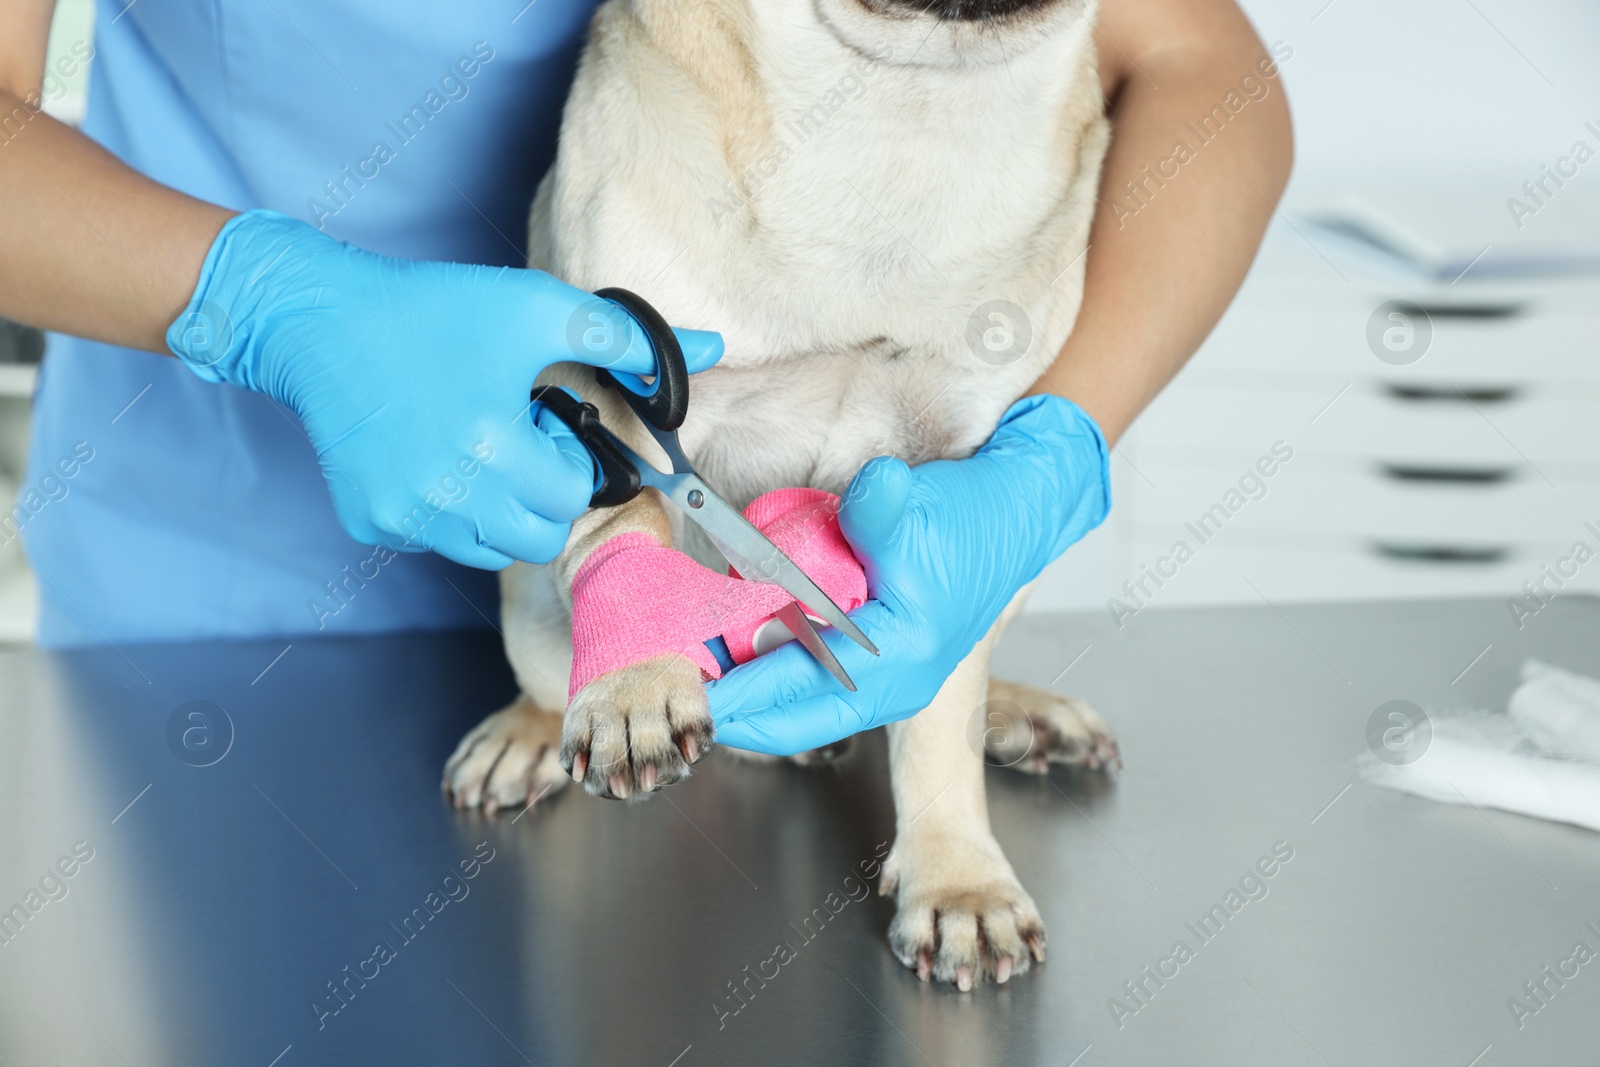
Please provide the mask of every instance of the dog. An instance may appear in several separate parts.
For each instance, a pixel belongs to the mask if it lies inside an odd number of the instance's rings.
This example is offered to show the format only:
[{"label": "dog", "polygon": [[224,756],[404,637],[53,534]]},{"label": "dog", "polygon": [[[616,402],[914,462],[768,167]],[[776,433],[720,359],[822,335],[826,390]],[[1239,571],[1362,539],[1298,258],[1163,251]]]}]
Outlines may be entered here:
[{"label": "dog", "polygon": [[[890,453],[912,463],[971,455],[1055,357],[1081,305],[1086,245],[1109,131],[1093,45],[1098,0],[609,0],[597,10],[566,109],[556,164],[538,189],[530,219],[530,263],[585,289],[617,285],[646,295],[671,322],[721,331],[727,351],[719,366],[695,376],[682,443],[701,475],[736,507],[773,488],[805,485],[841,494],[868,459]],[[896,957],[920,976],[970,989],[975,981],[1004,982],[1045,958],[1044,924],[988,826],[984,760],[1039,774],[1054,764],[1103,767],[1118,757],[1113,733],[1085,702],[989,676],[990,650],[1027,595],[1025,589],[919,715],[888,728],[897,833],[879,888],[898,899],[888,938]],[[635,799],[684,777],[714,744],[700,670],[685,656],[663,656],[598,677],[567,702],[572,578],[588,555],[613,536],[641,532],[719,567],[717,555],[648,491],[623,506],[589,511],[574,524],[568,547],[548,566],[515,565],[503,573],[503,634],[523,695],[470,732],[446,765],[444,787],[457,805],[491,811],[540,799],[575,777],[594,795]],[[561,365],[544,376],[599,406],[604,422],[646,458],[665,465],[661,452],[629,411],[578,364]]]}]

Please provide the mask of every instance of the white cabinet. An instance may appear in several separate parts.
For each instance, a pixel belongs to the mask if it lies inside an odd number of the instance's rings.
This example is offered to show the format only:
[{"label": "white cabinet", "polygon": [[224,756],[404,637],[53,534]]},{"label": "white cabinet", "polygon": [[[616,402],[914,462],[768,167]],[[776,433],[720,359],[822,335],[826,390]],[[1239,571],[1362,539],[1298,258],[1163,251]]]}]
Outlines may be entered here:
[{"label": "white cabinet", "polygon": [[[1035,607],[1160,606],[1208,603],[1518,594],[1581,542],[1600,553],[1600,274],[1537,278],[1409,282],[1354,266],[1300,218],[1291,197],[1235,303],[1189,365],[1143,415],[1116,450],[1116,520],[1078,559],[1071,553],[1046,577]],[[1451,233],[1450,196],[1480,202],[1494,190],[1441,191],[1428,196],[1423,229],[1441,247],[1483,247],[1481,212],[1459,237]],[[1575,222],[1562,237],[1568,247],[1600,251],[1600,225],[1591,225],[1599,199],[1572,189],[1567,207]],[[1293,453],[1269,479],[1241,478],[1276,445]],[[1563,589],[1600,589],[1600,562],[1564,579]],[[1392,300],[1422,308],[1393,321],[1379,309]],[[1389,198],[1391,212],[1419,202],[1419,193],[1408,191]],[[1193,524],[1208,512],[1213,518],[1202,543]],[[1177,544],[1187,540],[1193,558],[1172,563]],[[1499,246],[1517,247],[1509,224]],[[1170,577],[1149,573],[1165,557]]]}]

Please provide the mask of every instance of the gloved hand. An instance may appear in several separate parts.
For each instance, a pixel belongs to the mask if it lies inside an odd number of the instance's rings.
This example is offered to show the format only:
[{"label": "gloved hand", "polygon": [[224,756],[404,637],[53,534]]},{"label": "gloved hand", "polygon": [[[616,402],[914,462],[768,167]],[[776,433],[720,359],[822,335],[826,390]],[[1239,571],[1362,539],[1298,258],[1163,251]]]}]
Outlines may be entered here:
[{"label": "gloved hand", "polygon": [[[561,551],[572,520],[585,510],[594,484],[593,460],[564,423],[527,399],[536,376],[552,363],[575,360],[624,372],[651,374],[656,364],[648,340],[621,309],[538,271],[395,259],[352,248],[282,214],[257,209],[232,218],[213,242],[189,305],[167,331],[168,346],[201,377],[265,393],[297,413],[322,465],[340,523],[357,542],[402,551],[433,550],[463,564],[499,569],[516,559],[544,563]],[[689,370],[703,370],[721,358],[723,341],[717,333],[679,330]]]},{"label": "gloved hand", "polygon": [[824,745],[869,728],[908,717],[927,705],[952,671],[986,633],[1020,588],[1104,518],[1110,506],[1107,444],[1097,425],[1072,402],[1052,395],[1026,397],[1009,408],[991,439],[967,460],[931,462],[914,468],[887,456],[870,461],[854,479],[840,507],[840,526],[865,570],[871,600],[850,615],[882,652],[875,658],[832,629],[824,637],[858,686],[856,694],[845,691],[798,643],[790,642],[706,685],[718,743],[773,754],[791,754]]}]

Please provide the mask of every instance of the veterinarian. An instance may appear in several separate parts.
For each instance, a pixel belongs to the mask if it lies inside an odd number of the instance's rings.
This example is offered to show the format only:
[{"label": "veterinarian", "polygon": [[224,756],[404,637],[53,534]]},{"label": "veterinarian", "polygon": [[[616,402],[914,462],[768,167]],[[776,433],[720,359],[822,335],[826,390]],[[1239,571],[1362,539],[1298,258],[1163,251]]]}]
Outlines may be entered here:
[{"label": "veterinarian", "polygon": [[[76,336],[53,337],[36,396],[25,491],[59,475],[82,442],[67,498],[22,519],[22,532],[41,587],[40,643],[48,646],[200,637],[481,627],[498,614],[493,568],[556,555],[591,492],[591,461],[556,419],[529,425],[527,392],[547,363],[576,358],[649,373],[649,345],[573,344],[569,332],[589,330],[588,295],[522,265],[528,203],[554,155],[559,117],[594,0],[474,5],[358,0],[332,5],[303,0],[111,0],[98,6],[94,37],[62,59],[90,74],[89,108],[80,133],[40,112],[65,70],[43,67],[54,0],[12,0],[0,15],[0,315]],[[721,355],[717,334],[682,334],[693,370]]]},{"label": "veterinarian", "polygon": [[[527,203],[554,150],[557,121],[593,0],[548,0],[484,12],[427,4],[151,0],[100,5],[94,42],[72,50],[93,78],[82,134],[41,113],[41,95],[61,72],[42,68],[53,0],[17,0],[0,12],[0,315],[78,336],[54,339],[37,395],[26,489],[72,464],[71,501],[28,514],[23,532],[41,585],[44,645],[270,633],[351,632],[476,626],[495,615],[490,568],[553,557],[588,495],[590,463],[555,421],[528,424],[525,389],[543,365],[573,357],[587,297],[544,275],[517,269]],[[772,751],[797,752],[920,709],[1014,594],[1098,518],[1098,441],[1062,432],[1061,396],[1082,405],[1112,443],[1192,353],[1226,307],[1250,262],[1291,165],[1289,118],[1273,60],[1231,0],[1104,0],[1098,35],[1102,79],[1115,120],[1077,327],[1055,364],[973,459],[917,467],[874,460],[851,488],[841,518],[873,584],[861,621],[885,653],[873,661],[848,644],[835,646],[861,690],[848,698],[794,646],[733,671],[710,689],[722,741]],[[1188,123],[1237,95],[1245,75],[1269,84],[1179,171],[1160,171]],[[634,341],[606,348],[599,362],[648,373],[651,357]],[[720,358],[718,335],[680,330],[694,370]]]}]

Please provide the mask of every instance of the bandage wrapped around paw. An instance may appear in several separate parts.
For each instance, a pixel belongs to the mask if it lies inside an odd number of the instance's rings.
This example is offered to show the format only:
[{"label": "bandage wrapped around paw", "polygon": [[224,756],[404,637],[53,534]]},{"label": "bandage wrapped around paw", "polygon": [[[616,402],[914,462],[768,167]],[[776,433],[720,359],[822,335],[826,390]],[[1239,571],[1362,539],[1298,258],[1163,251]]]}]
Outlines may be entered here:
[{"label": "bandage wrapped around paw", "polygon": [[[573,665],[569,683],[569,699],[596,677],[658,656],[676,653],[689,657],[709,679],[722,677],[722,666],[706,642],[722,637],[733,662],[742,664],[782,642],[789,632],[774,616],[795,599],[779,586],[712,572],[677,550],[662,546],[646,533],[629,533],[605,542],[584,561],[573,581]],[[743,514],[847,612],[861,606],[868,599],[864,571],[838,528],[838,497],[820,490],[793,488],[773,491],[753,501]]]}]

